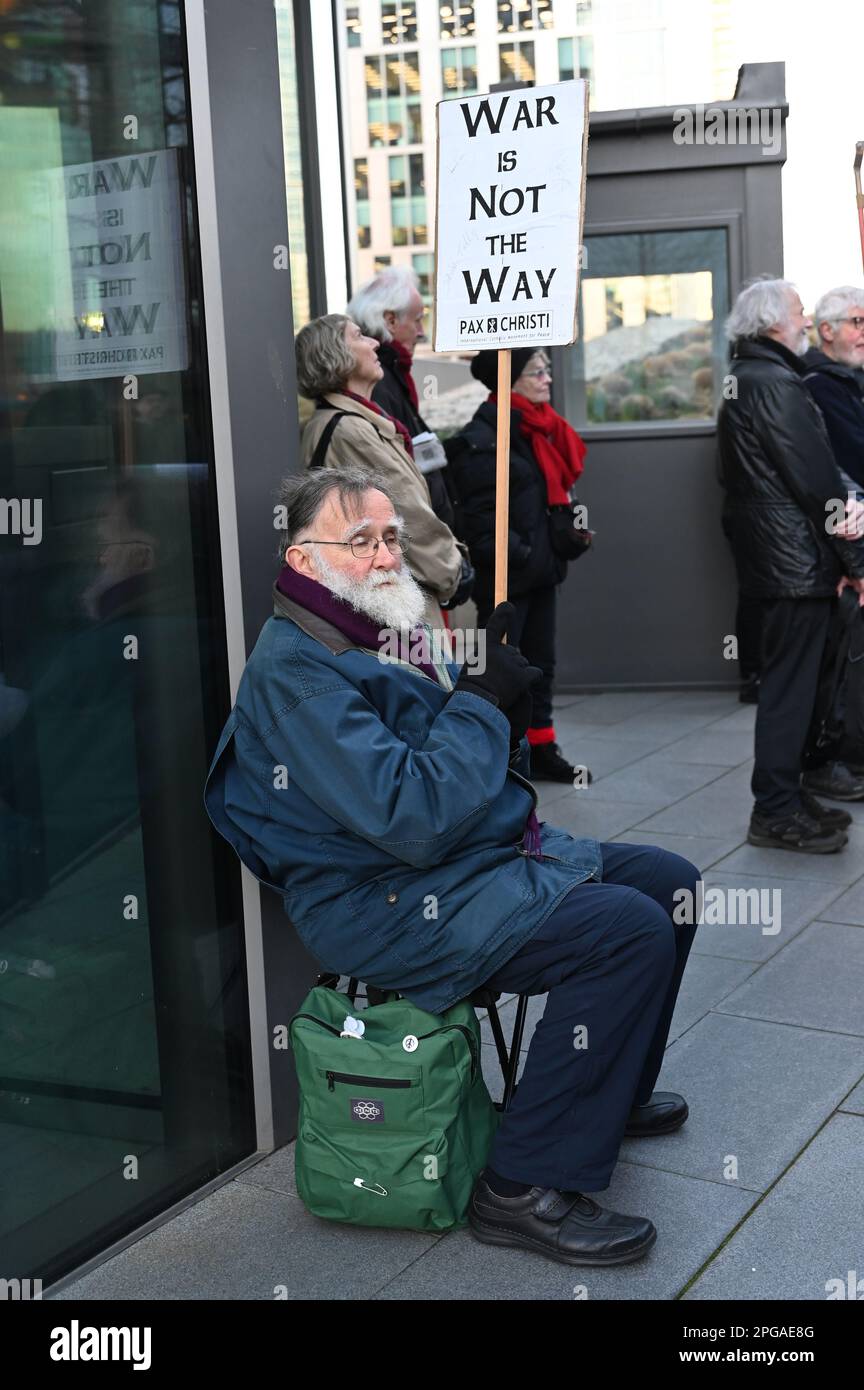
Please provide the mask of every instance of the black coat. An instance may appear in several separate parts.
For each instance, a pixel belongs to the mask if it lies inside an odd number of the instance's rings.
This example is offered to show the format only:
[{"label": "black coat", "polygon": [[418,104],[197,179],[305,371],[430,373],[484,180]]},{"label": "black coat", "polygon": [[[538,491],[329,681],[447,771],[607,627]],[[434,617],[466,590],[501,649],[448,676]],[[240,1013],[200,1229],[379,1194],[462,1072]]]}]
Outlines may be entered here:
[{"label": "black coat", "polygon": [[861,393],[860,376],[854,369],[835,362],[819,349],[811,349],[803,359],[807,372],[804,378],[805,385],[819,406],[823,416],[837,463],[860,487],[864,487],[864,398]]},{"label": "black coat", "polygon": [[[407,386],[399,368],[399,358],[389,343],[379,345],[378,357],[384,373],[382,379],[373,387],[372,398],[373,402],[406,427],[412,438],[427,431],[428,427],[414,406]],[[447,472],[445,468],[423,474],[429,489],[432,506],[436,514],[455,533],[455,516],[448,485]]]},{"label": "black coat", "polygon": [[[508,596],[518,598],[538,588],[560,583],[566,575],[567,562],[554,555],[551,545],[546,481],[529,442],[520,431],[520,413],[514,408],[511,413],[508,574]],[[497,406],[487,401],[481,404],[471,421],[460,433],[447,441],[451,477],[460,502],[462,539],[467,543],[477,572],[475,596],[480,604],[490,601],[494,585]]]},{"label": "black coat", "polygon": [[733,546],[741,591],[745,596],[806,598],[831,596],[841,575],[864,576],[864,547],[826,534],[827,503],[846,498],[848,492],[836,464],[822,417],[802,380],[806,368],[801,359],[778,342],[763,337],[736,342],[730,372],[737,385],[737,398],[723,400],[718,419],[721,482],[727,491],[723,518]]}]

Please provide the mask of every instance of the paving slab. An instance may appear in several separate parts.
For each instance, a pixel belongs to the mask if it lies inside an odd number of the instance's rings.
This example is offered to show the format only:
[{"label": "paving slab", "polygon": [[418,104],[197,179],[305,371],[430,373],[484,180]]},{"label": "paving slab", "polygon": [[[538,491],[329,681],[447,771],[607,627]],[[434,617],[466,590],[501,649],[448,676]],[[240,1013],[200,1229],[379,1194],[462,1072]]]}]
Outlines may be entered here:
[{"label": "paving slab", "polygon": [[711,724],[665,747],[663,756],[677,762],[687,762],[706,763],[715,765],[738,766],[752,758],[753,748],[752,732],[746,731],[717,730],[715,725]]},{"label": "paving slab", "polygon": [[862,877],[829,905],[820,915],[825,921],[844,922],[853,925],[864,926],[864,877]]},{"label": "paving slab", "polygon": [[[732,892],[739,890],[770,894],[767,902],[768,914],[773,915],[774,906],[779,906],[780,930],[775,935],[767,919],[760,925],[751,921],[718,923],[706,921],[699,926],[692,948],[693,953],[765,962],[775,955],[817,917],[826,917],[839,890],[836,884],[802,879],[777,877],[767,874],[719,873],[716,861],[708,873],[704,875],[705,891],[718,887]],[[736,907],[736,916],[743,916],[742,911]],[[726,909],[731,916],[731,899]]]},{"label": "paving slab", "polygon": [[430,1248],[440,1237],[420,1233],[360,1227],[320,1220],[308,1214],[299,1199],[233,1180],[54,1296],[59,1302],[86,1299],[149,1300],[275,1300],[283,1288],[290,1300],[367,1299]]},{"label": "paving slab", "polygon": [[[684,1127],[673,1134],[645,1139],[624,1139],[621,1159],[750,1189],[765,1191],[859,1080],[864,1062],[864,1043],[856,1037],[729,1015],[713,1010],[667,1049],[657,1088],[682,1093],[690,1104],[690,1115]],[[724,1171],[733,1171],[729,1158],[737,1160],[737,1180],[724,1178]]]},{"label": "paving slab", "polygon": [[599,779],[589,790],[596,790],[601,795],[658,807],[685,796],[722,776],[726,769],[721,765],[714,766],[703,763],[675,763],[662,752],[653,754]]},{"label": "paving slab", "polygon": [[645,814],[645,805],[606,797],[592,786],[574,791],[570,797],[557,800],[539,817],[552,825],[566,830],[576,837],[583,836],[605,841],[615,840],[620,834],[641,820]]},{"label": "paving slab", "polygon": [[644,1258],[630,1265],[611,1269],[567,1267],[531,1251],[483,1245],[467,1230],[451,1232],[375,1296],[376,1301],[442,1300],[477,1301],[603,1301],[617,1299],[672,1299],[751,1206],[755,1195],[739,1190],[619,1163],[608,1188],[594,1197],[603,1207],[649,1217],[659,1231],[656,1243]]},{"label": "paving slab", "polygon": [[717,1006],[720,1012],[864,1037],[864,931],[857,927],[816,921],[808,927],[780,953]]},{"label": "paving slab", "polygon": [[860,1114],[864,1114],[864,1077],[862,1080],[842,1103],[840,1107],[840,1111],[847,1111]]},{"label": "paving slab", "polygon": [[[849,1287],[864,1278],[861,1156],[864,1151],[864,1116],[837,1115],[825,1126],[684,1295],[684,1300],[753,1300],[816,1301],[849,1296]],[[788,1344],[798,1350],[809,1344],[804,1340]],[[864,1282],[853,1296],[860,1300],[864,1293]],[[787,1348],[785,1343],[771,1341],[771,1348]],[[802,1320],[791,1316],[784,1320],[792,1325]]]},{"label": "paving slab", "polygon": [[746,843],[716,866],[719,870],[731,872],[781,874],[790,877],[798,877],[850,885],[860,877],[864,856],[864,824],[854,823],[848,830],[848,843],[844,849],[830,854],[807,854],[778,849],[761,849]]}]

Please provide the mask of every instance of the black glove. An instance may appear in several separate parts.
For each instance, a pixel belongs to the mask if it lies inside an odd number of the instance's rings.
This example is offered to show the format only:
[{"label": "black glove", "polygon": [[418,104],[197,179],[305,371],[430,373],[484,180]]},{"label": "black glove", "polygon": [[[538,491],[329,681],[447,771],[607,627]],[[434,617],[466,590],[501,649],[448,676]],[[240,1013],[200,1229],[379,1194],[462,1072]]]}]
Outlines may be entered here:
[{"label": "black glove", "polygon": [[461,562],[461,568],[460,577],[455,592],[448,602],[439,604],[443,610],[452,610],[464,603],[471,597],[476,576],[476,572],[467,557],[463,556]]},{"label": "black glove", "polygon": [[524,692],[506,712],[511,729],[511,748],[519,744],[531,723],[533,703],[530,689]]},{"label": "black glove", "polygon": [[465,662],[454,689],[470,691],[491,700],[509,717],[509,712],[542,675],[541,669],[531,666],[515,645],[504,644],[503,639],[516,613],[512,603],[506,602],[498,605],[490,616],[485,629],[485,669],[480,674]]}]

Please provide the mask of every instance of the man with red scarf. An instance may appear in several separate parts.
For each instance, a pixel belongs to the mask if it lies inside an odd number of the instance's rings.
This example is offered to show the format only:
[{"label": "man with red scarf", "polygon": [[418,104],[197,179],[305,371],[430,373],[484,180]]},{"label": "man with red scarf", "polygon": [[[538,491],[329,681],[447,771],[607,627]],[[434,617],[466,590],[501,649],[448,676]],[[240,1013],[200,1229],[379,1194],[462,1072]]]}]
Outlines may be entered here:
[{"label": "man with red scarf", "polygon": [[[566,576],[568,546],[572,546],[572,522],[568,513],[572,488],[582,472],[586,447],[578,435],[550,405],[551,374],[545,353],[524,347],[512,351],[512,371],[508,596],[516,611],[514,642],[544,677],[532,690],[532,721],[527,734],[531,752],[531,778],[573,784],[577,771],[562,754],[557,743],[552,710],[552,691],[555,667],[555,621],[557,588]],[[463,533],[477,571],[474,592],[481,626],[494,608],[494,589],[497,405],[497,351],[480,351],[471,363],[472,375],[490,389],[490,398],[480,406],[468,426],[447,445],[452,480],[462,503]]]}]

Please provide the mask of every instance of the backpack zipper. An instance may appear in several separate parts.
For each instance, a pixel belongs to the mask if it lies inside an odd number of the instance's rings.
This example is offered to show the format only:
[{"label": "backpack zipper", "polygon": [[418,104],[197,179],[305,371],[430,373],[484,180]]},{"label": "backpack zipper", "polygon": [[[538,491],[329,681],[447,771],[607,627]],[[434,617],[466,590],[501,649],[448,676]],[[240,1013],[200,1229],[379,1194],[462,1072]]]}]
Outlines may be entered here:
[{"label": "backpack zipper", "polygon": [[354,1083],[384,1088],[410,1088],[413,1084],[411,1080],[373,1077],[327,1070],[325,1074],[327,1079],[329,1092],[335,1091],[335,1082]]},{"label": "backpack zipper", "polygon": [[[453,1029],[460,1031],[466,1038],[471,1056],[471,1070],[472,1084],[476,1075],[478,1064],[478,1059],[476,1053],[476,1041],[472,1032],[466,1025],[452,1024],[431,1031],[418,1037],[418,1041],[426,1039],[439,1033]],[[296,1015],[296,1019],[304,1019],[315,1022],[337,1036],[341,1036],[340,1030],[334,1026],[314,1016],[303,1013]],[[383,1082],[373,1078],[377,1084],[410,1085],[410,1082]],[[362,1077],[352,1076],[352,1080],[364,1080]],[[342,1076],[342,1073],[331,1073],[335,1076]],[[328,1078],[332,1074],[328,1072]]]}]

